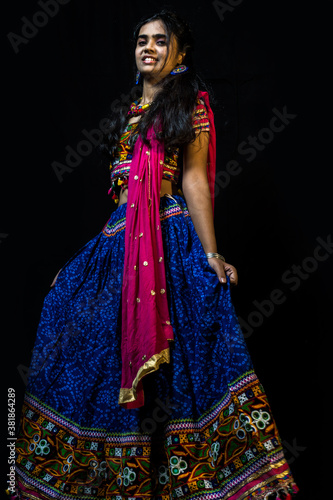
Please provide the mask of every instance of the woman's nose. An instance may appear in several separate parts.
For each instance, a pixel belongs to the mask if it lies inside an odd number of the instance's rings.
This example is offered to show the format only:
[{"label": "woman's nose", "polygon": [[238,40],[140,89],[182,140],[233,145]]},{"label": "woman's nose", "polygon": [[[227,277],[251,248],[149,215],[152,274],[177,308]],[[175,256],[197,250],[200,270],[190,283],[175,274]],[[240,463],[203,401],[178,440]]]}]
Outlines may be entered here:
[{"label": "woman's nose", "polygon": [[153,50],[154,46],[154,41],[153,39],[149,39],[147,42],[146,46],[145,47],[146,50],[151,51]]}]

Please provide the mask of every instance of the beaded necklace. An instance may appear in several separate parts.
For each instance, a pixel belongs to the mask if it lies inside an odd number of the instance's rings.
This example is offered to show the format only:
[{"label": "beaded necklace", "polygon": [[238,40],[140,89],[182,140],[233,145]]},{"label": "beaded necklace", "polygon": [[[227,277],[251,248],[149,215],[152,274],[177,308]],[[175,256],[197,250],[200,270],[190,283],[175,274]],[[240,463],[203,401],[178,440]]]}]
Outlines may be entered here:
[{"label": "beaded necklace", "polygon": [[135,101],[131,104],[130,109],[128,112],[128,115],[132,117],[134,116],[138,116],[144,113],[151,104],[152,103],[148,103],[144,105],[140,105],[139,103],[141,102],[142,98],[138,99],[140,100]]}]

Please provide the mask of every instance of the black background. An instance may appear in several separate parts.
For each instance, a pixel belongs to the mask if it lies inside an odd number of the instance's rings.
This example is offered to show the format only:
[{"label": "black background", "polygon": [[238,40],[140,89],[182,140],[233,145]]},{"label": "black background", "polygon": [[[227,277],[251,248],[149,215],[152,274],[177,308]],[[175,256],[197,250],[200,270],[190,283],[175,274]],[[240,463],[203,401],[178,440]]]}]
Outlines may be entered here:
[{"label": "black background", "polygon": [[[247,323],[252,319],[252,327],[244,330],[256,371],[267,392],[291,468],[301,491],[299,499],[321,498],[320,489],[330,490],[323,476],[326,427],[331,425],[326,403],[324,359],[330,348],[329,337],[332,331],[329,315],[332,304],[332,255],[308,273],[304,269],[318,244],[317,237],[327,241],[331,232],[330,141],[325,84],[329,63],[324,8],[303,2],[245,0],[229,3],[230,10],[219,16],[212,2],[197,1],[169,2],[192,26],[196,41],[196,64],[201,75],[212,87],[216,101],[214,108],[217,133],[217,172],[224,172],[228,161],[236,159],[242,171],[223,186],[217,186],[215,224],[219,250],[239,271],[239,286],[232,291],[238,316]],[[16,390],[16,417],[18,421],[25,388],[24,373],[29,364],[43,300],[57,271],[75,251],[101,230],[115,206],[107,193],[109,185],[108,168],[97,153],[86,154],[74,169],[58,179],[51,165],[55,161],[65,164],[68,145],[75,150],[84,137],[82,131],[98,128],[100,121],[108,115],[111,103],[122,94],[127,95],[134,84],[134,63],[130,40],[133,27],[141,16],[155,12],[166,4],[158,1],[105,1],[70,0],[25,43],[19,43],[16,54],[7,36],[9,31],[22,36],[25,15],[30,22],[41,8],[36,1],[20,1],[7,5],[3,22],[4,71],[2,91],[3,113],[1,188],[0,254],[1,258],[3,363],[5,386]],[[274,109],[281,110],[297,116],[270,140],[251,162],[248,155],[237,152],[239,144],[269,126]],[[282,304],[268,307],[266,317],[252,313],[259,308],[253,303],[267,301],[275,288],[285,300]],[[284,281],[281,276],[288,271],[294,276],[293,265],[303,268],[303,276],[298,283]]]}]

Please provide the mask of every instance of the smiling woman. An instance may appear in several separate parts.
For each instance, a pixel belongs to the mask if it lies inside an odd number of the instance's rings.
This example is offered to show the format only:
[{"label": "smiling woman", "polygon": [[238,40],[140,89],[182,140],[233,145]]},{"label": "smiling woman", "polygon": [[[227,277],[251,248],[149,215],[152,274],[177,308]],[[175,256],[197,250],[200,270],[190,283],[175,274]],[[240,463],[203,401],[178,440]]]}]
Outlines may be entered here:
[{"label": "smiling woman", "polygon": [[94,498],[117,500],[132,498],[152,500],[182,497],[186,500],[229,499],[290,499],[297,489],[283,453],[282,445],[265,392],[256,375],[232,304],[230,288],[238,282],[237,271],[217,251],[213,219],[216,140],[213,114],[207,89],[196,73],[191,55],[193,43],[189,26],[172,12],[163,11],[138,23],[134,33],[137,74],[137,100],[111,116],[101,149],[110,162],[112,199],[118,204],[101,232],[79,250],[58,273],[45,300],[37,335],[16,446],[17,460],[17,493],[20,499],[43,499],[90,500]]},{"label": "smiling woman", "polygon": [[174,34],[169,41],[163,24],[159,19],[146,24],[141,28],[138,36],[136,49],[135,53],[137,69],[142,75],[145,80],[145,85],[146,95],[142,97],[142,104],[148,103],[147,99],[152,98],[153,90],[158,82],[168,75],[176,66],[181,64],[186,52],[180,52]]}]

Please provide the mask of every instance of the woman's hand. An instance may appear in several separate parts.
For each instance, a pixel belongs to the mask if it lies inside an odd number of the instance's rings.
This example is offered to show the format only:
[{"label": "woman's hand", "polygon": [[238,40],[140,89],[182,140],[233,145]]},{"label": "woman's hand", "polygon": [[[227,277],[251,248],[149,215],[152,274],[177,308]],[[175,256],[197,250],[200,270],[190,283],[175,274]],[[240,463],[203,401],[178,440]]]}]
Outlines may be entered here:
[{"label": "woman's hand", "polygon": [[238,276],[237,271],[235,267],[227,263],[216,257],[208,258],[208,262],[215,272],[218,278],[221,283],[226,283],[226,275],[228,275],[230,280],[230,284],[237,285],[238,283]]},{"label": "woman's hand", "polygon": [[[217,246],[214,227],[213,214],[211,198],[207,175],[207,161],[209,141],[209,132],[201,132],[193,142],[184,147],[183,162],[183,171],[182,188],[192,222],[202,244],[205,253],[217,253]],[[231,284],[236,285],[238,282],[238,275],[235,267],[215,257],[208,259],[209,264],[214,270],[218,278],[221,283],[227,283],[226,276],[229,276]]]}]

